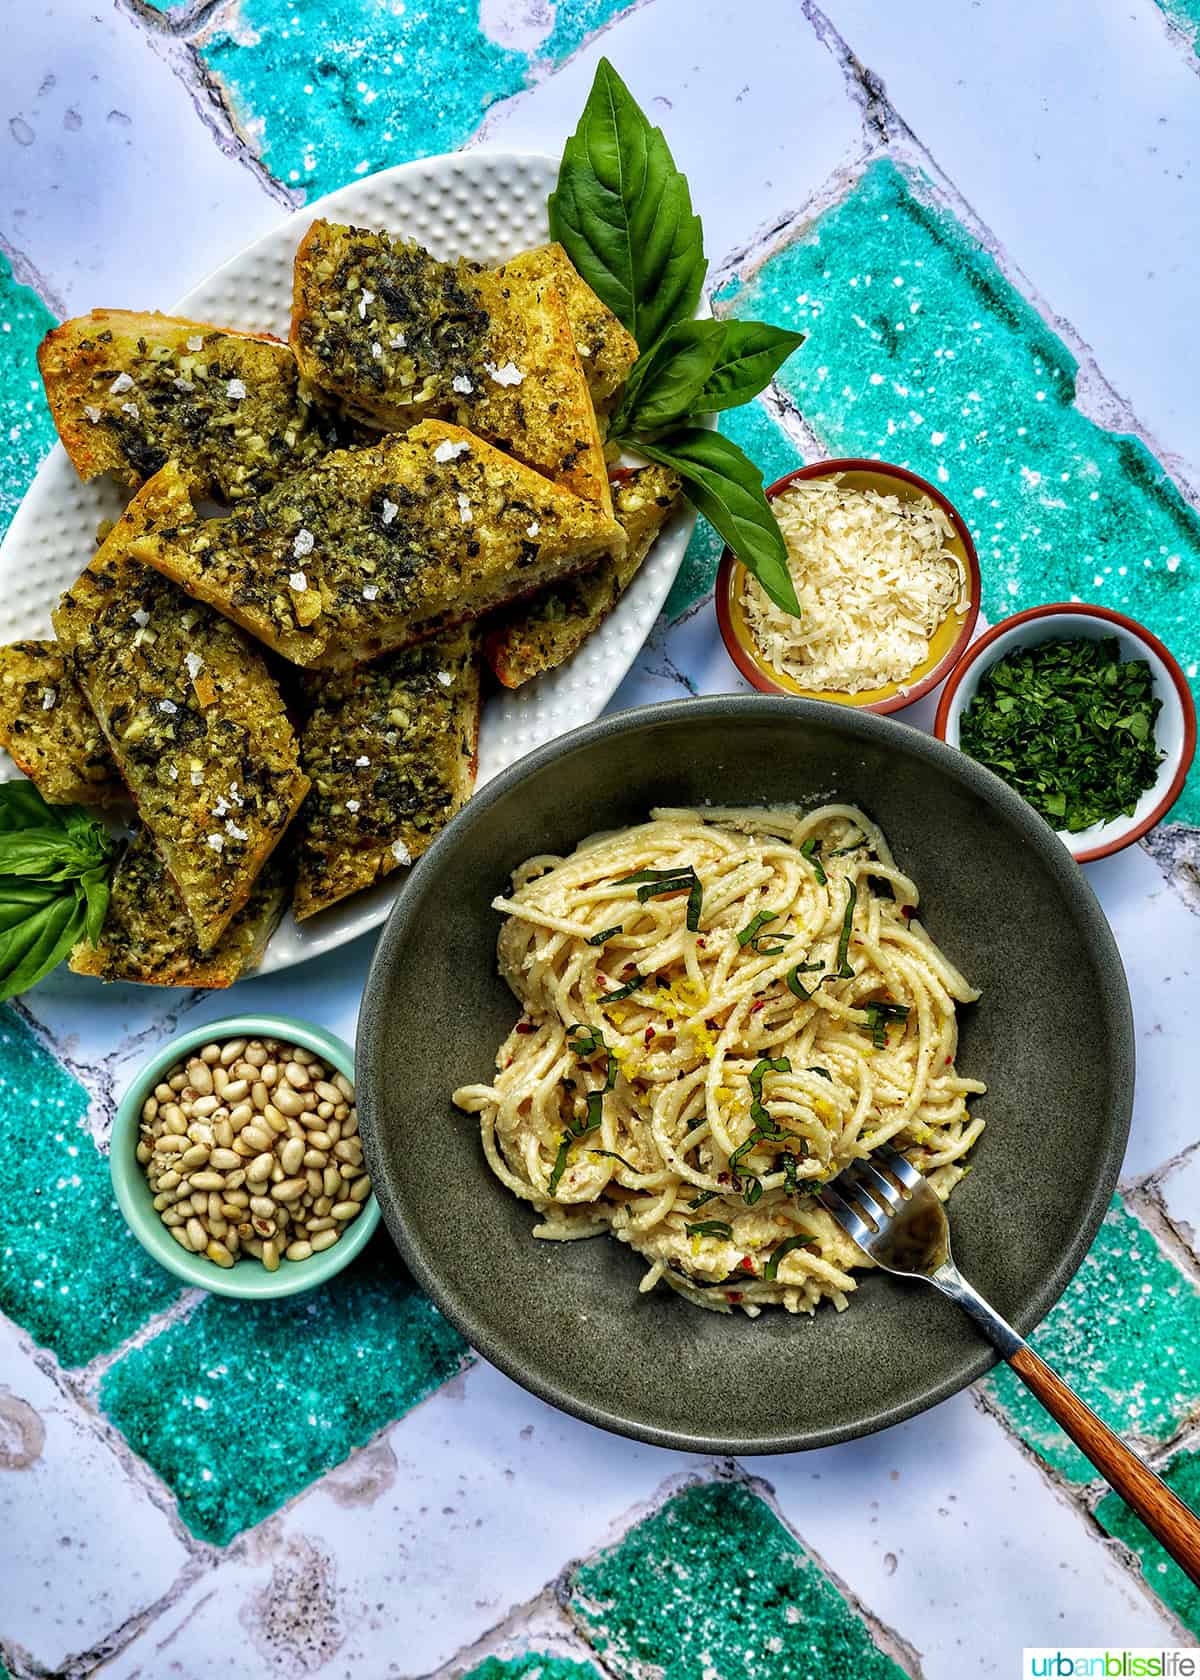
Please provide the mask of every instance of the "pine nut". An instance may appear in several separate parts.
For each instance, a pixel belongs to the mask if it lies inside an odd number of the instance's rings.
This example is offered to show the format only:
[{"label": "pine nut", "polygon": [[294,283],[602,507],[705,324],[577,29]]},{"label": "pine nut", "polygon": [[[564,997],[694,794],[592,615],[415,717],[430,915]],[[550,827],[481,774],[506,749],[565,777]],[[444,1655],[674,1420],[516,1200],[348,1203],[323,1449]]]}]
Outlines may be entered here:
[{"label": "pine nut", "polygon": [[339,1240],[340,1233],[335,1229],[324,1229],[310,1237],[310,1246],[313,1253],[323,1252]]},{"label": "pine nut", "polygon": [[354,1097],[354,1088],[346,1076],[338,1072],[333,1075],[332,1083],[348,1102],[352,1102]]},{"label": "pine nut", "polygon": [[305,1174],[310,1197],[315,1197],[323,1194],[323,1173],[314,1168],[307,1168]]},{"label": "pine nut", "polygon": [[157,1180],[158,1186],[161,1191],[169,1191],[174,1189],[181,1183],[181,1175],[173,1169],[169,1169],[160,1175]]},{"label": "pine nut", "polygon": [[194,1059],[188,1063],[187,1072],[189,1082],[198,1095],[204,1095],[211,1094],[213,1090],[212,1072],[204,1059]]},{"label": "pine nut", "polygon": [[255,1156],[246,1169],[247,1182],[252,1186],[265,1184],[270,1177],[275,1158],[269,1150]]},{"label": "pine nut", "polygon": [[308,1087],[310,1083],[310,1077],[306,1066],[295,1060],[289,1060],[285,1065],[284,1073],[289,1084],[295,1091],[300,1091]]},{"label": "pine nut", "polygon": [[161,1113],[166,1130],[177,1135],[182,1135],[186,1132],[187,1118],[178,1104],[172,1102],[163,1106]]},{"label": "pine nut", "polygon": [[171,1087],[164,1082],[160,1082],[155,1088],[153,1096],[160,1104],[172,1102],[174,1097]]},{"label": "pine nut", "polygon": [[371,1192],[371,1182],[369,1176],[365,1174],[352,1184],[349,1190],[350,1198],[357,1202],[365,1201]]},{"label": "pine nut", "polygon": [[335,1119],[326,1123],[325,1131],[333,1144],[339,1141],[342,1135],[342,1123]]},{"label": "pine nut", "polygon": [[249,1204],[252,1213],[268,1218],[274,1217],[277,1211],[276,1204],[271,1197],[261,1196],[251,1196]]},{"label": "pine nut", "polygon": [[342,1137],[354,1136],[358,1134],[358,1121],[356,1109],[351,1109],[347,1117],[340,1122]]},{"label": "pine nut", "polygon": [[170,1209],[172,1199],[170,1195],[164,1192],[155,1195],[152,1205],[154,1206],[155,1210],[161,1213]]},{"label": "pine nut", "polygon": [[318,1102],[315,1112],[317,1119],[327,1121],[333,1116],[335,1105],[327,1100],[323,1100]]},{"label": "pine nut", "polygon": [[218,1062],[211,1070],[211,1075],[215,1092],[223,1097],[227,1086],[230,1082],[231,1075]]},{"label": "pine nut", "polygon": [[255,1108],[261,1111],[265,1108],[270,1099],[270,1094],[267,1087],[260,1078],[254,1082],[251,1091],[251,1097]]},{"label": "pine nut", "polygon": [[226,1188],[226,1202],[244,1210],[249,1204],[249,1197],[246,1191],[237,1186],[231,1186],[231,1179],[235,1176],[244,1177],[244,1175],[232,1175],[227,1175]]},{"label": "pine nut", "polygon": [[311,1243],[306,1240],[297,1240],[289,1244],[285,1251],[286,1257],[293,1261],[301,1261],[310,1257],[314,1251]]},{"label": "pine nut", "polygon": [[272,1095],[272,1100],[275,1107],[280,1113],[286,1116],[297,1116],[304,1112],[304,1104],[299,1095],[288,1085],[280,1083],[275,1086]]},{"label": "pine nut", "polygon": [[182,1168],[189,1171],[193,1168],[203,1166],[209,1161],[210,1153],[208,1147],[203,1144],[192,1144],[178,1157]]},{"label": "pine nut", "polygon": [[300,1178],[288,1178],[275,1185],[273,1195],[278,1202],[289,1203],[295,1202],[307,1187],[305,1179]]},{"label": "pine nut", "polygon": [[215,1238],[208,1242],[204,1250],[209,1259],[226,1269],[235,1265],[234,1256],[223,1242]]},{"label": "pine nut", "polygon": [[241,1165],[241,1158],[230,1149],[217,1147],[213,1149],[210,1156],[211,1164],[219,1170],[237,1170]]},{"label": "pine nut", "polygon": [[258,1153],[271,1150],[273,1146],[273,1141],[270,1131],[256,1122],[245,1127],[240,1135],[241,1143],[252,1148]]},{"label": "pine nut", "polygon": [[208,1222],[208,1230],[212,1236],[219,1239],[225,1239],[229,1231],[229,1224],[224,1218],[218,1217],[214,1219],[210,1215]]},{"label": "pine nut", "polygon": [[274,1240],[268,1240],[263,1242],[261,1250],[261,1260],[266,1269],[271,1272],[277,1271],[280,1263],[278,1247]]},{"label": "pine nut", "polygon": [[219,1059],[221,1065],[227,1068],[242,1057],[245,1050],[247,1041],[243,1038],[227,1041],[221,1049]]},{"label": "pine nut", "polygon": [[227,1200],[222,1200],[219,1204],[219,1210],[220,1216],[235,1225],[243,1219],[244,1209]]},{"label": "pine nut", "polygon": [[278,1229],[275,1219],[256,1214],[250,1222],[253,1229],[260,1237],[265,1238],[273,1237]]},{"label": "pine nut", "polygon": [[356,1138],[337,1140],[333,1146],[333,1153],[338,1159],[354,1164],[360,1163],[362,1156],[362,1145]]},{"label": "pine nut", "polygon": [[319,1233],[334,1228],[337,1222],[331,1216],[321,1216],[308,1219],[306,1227],[310,1237],[315,1233]]},{"label": "pine nut", "polygon": [[228,1118],[226,1119],[215,1121],[213,1128],[214,1143],[219,1147],[227,1151],[231,1150],[234,1138],[233,1126]]},{"label": "pine nut", "polygon": [[187,1235],[194,1251],[199,1252],[203,1251],[207,1242],[207,1236],[203,1226],[197,1217],[193,1216],[188,1218],[186,1226]]},{"label": "pine nut", "polygon": [[331,1214],[334,1219],[340,1221],[349,1221],[356,1217],[362,1210],[361,1204],[354,1200],[346,1200],[334,1204],[331,1210]]},{"label": "pine nut", "polygon": [[146,1122],[152,1121],[156,1117],[159,1107],[158,1100],[152,1096],[144,1101],[140,1117]]},{"label": "pine nut", "polygon": [[282,1147],[279,1156],[280,1162],[286,1174],[290,1177],[296,1175],[304,1160],[305,1150],[303,1141],[294,1137],[289,1137]]},{"label": "pine nut", "polygon": [[250,1092],[251,1087],[248,1081],[243,1079],[230,1079],[227,1083],[222,1094],[226,1103],[232,1104],[239,1103],[245,1099]]},{"label": "pine nut", "polygon": [[233,1192],[239,1190],[246,1180],[246,1172],[241,1167],[226,1175],[226,1191]]},{"label": "pine nut", "polygon": [[334,1104],[341,1100],[340,1094],[335,1086],[322,1079],[316,1079],[315,1084],[315,1089],[319,1098],[324,1101]]},{"label": "pine nut", "polygon": [[329,1212],[332,1205],[332,1197],[327,1194],[316,1199],[313,1204],[313,1213],[320,1217],[326,1216]]},{"label": "pine nut", "polygon": [[221,1105],[219,1097],[214,1094],[205,1094],[198,1097],[192,1105],[192,1113],[195,1117],[204,1118],[210,1117]]},{"label": "pine nut", "polygon": [[334,1141],[325,1130],[309,1130],[308,1139],[310,1145],[315,1148],[328,1151],[331,1147]]},{"label": "pine nut", "polygon": [[169,1155],[184,1152],[188,1147],[188,1141],[183,1137],[167,1132],[157,1138],[153,1149],[157,1155]]},{"label": "pine nut", "polygon": [[307,1167],[322,1169],[326,1167],[328,1159],[327,1152],[313,1148],[307,1148],[302,1157],[302,1162]]},{"label": "pine nut", "polygon": [[169,1235],[188,1253],[194,1252],[193,1246],[189,1239],[185,1230],[174,1226],[169,1226]]},{"label": "pine nut", "polygon": [[171,1092],[177,1094],[183,1091],[188,1086],[188,1080],[185,1072],[181,1071],[171,1077],[167,1082]]},{"label": "pine nut", "polygon": [[263,1117],[272,1131],[279,1135],[287,1135],[288,1131],[286,1117],[269,1101],[263,1109]]},{"label": "pine nut", "polygon": [[253,1119],[254,1111],[253,1106],[248,1102],[239,1102],[230,1110],[229,1123],[235,1132],[240,1130]]},{"label": "pine nut", "polygon": [[277,1064],[269,1060],[260,1070],[260,1079],[267,1087],[273,1087],[278,1080],[279,1072]]},{"label": "pine nut", "polygon": [[222,1174],[212,1170],[205,1170],[191,1175],[191,1181],[194,1189],[214,1190],[221,1190],[225,1188],[225,1182]]}]

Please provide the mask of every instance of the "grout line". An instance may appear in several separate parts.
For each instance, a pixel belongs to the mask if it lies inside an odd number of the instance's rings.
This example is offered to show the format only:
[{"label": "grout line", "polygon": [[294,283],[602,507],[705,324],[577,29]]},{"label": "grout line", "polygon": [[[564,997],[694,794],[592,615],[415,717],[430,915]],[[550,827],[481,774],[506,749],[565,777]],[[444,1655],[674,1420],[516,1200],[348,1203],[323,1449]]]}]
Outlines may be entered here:
[{"label": "grout line", "polygon": [[556,1593],[556,1581],[552,1581],[537,1595],[512,1609],[490,1629],[435,1669],[412,1680],[456,1680],[491,1656],[501,1660],[530,1650],[545,1648],[554,1656],[600,1667],[607,1672],[594,1650],[582,1638],[558,1601]]},{"label": "grout line", "polygon": [[25,253],[0,233],[0,251],[7,258],[15,280],[33,292],[58,320],[64,319],[68,312],[66,304]]}]

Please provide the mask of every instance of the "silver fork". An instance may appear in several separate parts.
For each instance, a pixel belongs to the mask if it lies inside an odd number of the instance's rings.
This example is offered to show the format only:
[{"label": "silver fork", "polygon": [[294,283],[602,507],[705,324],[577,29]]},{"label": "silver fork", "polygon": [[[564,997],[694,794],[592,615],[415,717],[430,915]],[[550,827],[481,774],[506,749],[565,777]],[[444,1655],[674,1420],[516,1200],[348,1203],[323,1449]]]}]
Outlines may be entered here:
[{"label": "silver fork", "polygon": [[841,1228],[881,1269],[898,1276],[925,1280],[962,1308],[1044,1406],[1192,1580],[1200,1586],[1200,1520],[1074,1392],[961,1274],[952,1257],[948,1219],[928,1180],[897,1151],[886,1147],[876,1150],[870,1161],[853,1164],[822,1189],[818,1199]]}]

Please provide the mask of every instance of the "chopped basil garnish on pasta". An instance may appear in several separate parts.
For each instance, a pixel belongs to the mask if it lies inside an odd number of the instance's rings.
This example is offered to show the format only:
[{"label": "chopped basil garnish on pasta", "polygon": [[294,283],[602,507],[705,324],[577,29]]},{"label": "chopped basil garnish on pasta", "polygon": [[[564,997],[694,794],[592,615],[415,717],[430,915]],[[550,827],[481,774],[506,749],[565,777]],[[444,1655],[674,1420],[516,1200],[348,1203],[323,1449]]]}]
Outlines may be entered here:
[{"label": "chopped basil garnish on pasta", "polygon": [[606,990],[600,994],[600,1000],[604,1003],[616,1001],[631,995],[644,984],[645,978],[639,972],[635,972],[633,979],[619,988],[610,991]]},{"label": "chopped basil garnish on pasta", "polygon": [[732,1227],[726,1223],[719,1221],[701,1221],[685,1225],[690,1236],[711,1236],[729,1239],[732,1238]]},{"label": "chopped basil garnish on pasta", "polygon": [[817,1065],[813,1065],[804,1070],[820,1076],[832,1083],[833,1077],[829,1070],[824,1067]]},{"label": "chopped basil garnish on pasta", "polygon": [[619,1162],[628,1170],[636,1174],[639,1170],[622,1155],[614,1151],[603,1149],[589,1148],[588,1153],[593,1156],[613,1159]]},{"label": "chopped basil garnish on pasta", "polygon": [[763,910],[757,913],[746,926],[736,936],[739,947],[744,948],[749,944],[754,943],[760,929],[770,922],[777,919],[779,912]]},{"label": "chopped basil garnish on pasta", "polygon": [[802,843],[799,849],[802,855],[811,862],[818,882],[822,886],[826,885],[828,879],[817,850],[817,840],[811,837]]},{"label": "chopped basil garnish on pasta", "polygon": [[780,1262],[789,1253],[808,1244],[812,1239],[806,1236],[797,1234],[785,1239],[773,1249],[765,1264],[763,1271],[763,1278],[771,1282],[776,1278]]},{"label": "chopped basil garnish on pasta", "polygon": [[593,935],[589,936],[586,942],[589,946],[603,946],[609,938],[624,931],[621,924],[604,929]]},{"label": "chopped basil garnish on pasta", "polygon": [[875,1048],[884,1048],[887,1044],[887,1026],[894,1022],[906,1023],[909,1013],[909,1006],[877,1002],[873,1002],[866,1005],[867,1022],[862,1029],[869,1035]]},{"label": "chopped basil garnish on pasta", "polygon": [[848,951],[851,935],[853,918],[857,897],[857,884],[853,881],[849,881],[847,902],[838,946],[836,978],[847,979],[855,977],[855,971],[848,961]]},{"label": "chopped basil garnish on pasta", "polygon": [[696,1210],[718,1196],[718,1192],[707,1190],[701,1192],[692,1200],[687,1204],[690,1210]]},{"label": "chopped basil garnish on pasta", "polygon": [[664,896],[683,891],[687,892],[686,926],[689,932],[698,931],[702,907],[702,883],[693,866],[688,865],[669,870],[643,869],[617,879],[612,884],[630,884],[641,882],[636,895],[639,902],[644,903],[653,897]]}]

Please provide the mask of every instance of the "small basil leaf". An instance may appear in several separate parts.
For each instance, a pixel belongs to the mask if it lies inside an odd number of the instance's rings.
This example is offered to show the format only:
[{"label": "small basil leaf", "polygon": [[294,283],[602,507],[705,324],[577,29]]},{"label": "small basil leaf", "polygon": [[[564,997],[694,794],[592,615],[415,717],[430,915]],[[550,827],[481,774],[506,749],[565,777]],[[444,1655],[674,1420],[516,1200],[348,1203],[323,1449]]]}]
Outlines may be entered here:
[{"label": "small basil leaf", "polygon": [[54,826],[65,832],[66,826],[64,812],[78,807],[50,807],[31,782],[26,779],[0,783],[0,832],[44,826]]},{"label": "small basil leaf", "polygon": [[649,434],[685,423],[689,416],[703,412],[699,399],[718,361],[726,323],[710,320],[695,320],[676,323],[635,364],[609,428],[613,440],[631,440],[639,433]]},{"label": "small basil leaf", "polygon": [[653,127],[607,59],[601,59],[579,125],[564,147],[556,188],[547,201],[551,237],[563,245],[577,271],[630,331],[641,349],[651,347],[667,327],[694,314],[706,270],[701,222],[693,212],[687,180],[676,167],[661,130]]},{"label": "small basil leaf", "polygon": [[739,406],[749,401],[767,386],[780,366],[804,341],[806,335],[757,321],[726,320],[720,323],[722,330],[716,359],[692,412],[708,413]]},{"label": "small basil leaf", "polygon": [[110,877],[108,864],[95,866],[80,878],[86,905],[86,917],[85,930],[88,943],[93,946],[97,945],[106,916],[110,897]]},{"label": "small basil leaf", "polygon": [[761,473],[733,441],[705,428],[691,426],[659,442],[637,441],[636,448],[650,459],[674,469],[684,481],[686,494],[771,597],[786,613],[801,615],[788,565],[785,542],[763,492]]}]

